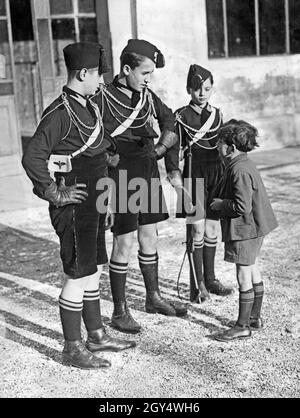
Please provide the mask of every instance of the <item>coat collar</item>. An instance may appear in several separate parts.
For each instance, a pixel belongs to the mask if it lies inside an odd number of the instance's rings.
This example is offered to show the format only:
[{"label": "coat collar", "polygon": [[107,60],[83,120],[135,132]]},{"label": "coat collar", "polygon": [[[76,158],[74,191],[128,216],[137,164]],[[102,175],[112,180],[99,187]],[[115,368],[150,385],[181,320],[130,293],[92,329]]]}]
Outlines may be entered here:
[{"label": "coat collar", "polygon": [[227,165],[228,168],[230,168],[234,166],[241,161],[245,161],[249,159],[248,158],[247,153],[243,153],[241,154],[240,154],[231,160],[229,162]]},{"label": "coat collar", "polygon": [[73,90],[66,86],[64,86],[63,89],[64,92],[68,94],[67,95],[76,100],[81,106],[85,107],[87,106],[87,102],[88,98]]}]

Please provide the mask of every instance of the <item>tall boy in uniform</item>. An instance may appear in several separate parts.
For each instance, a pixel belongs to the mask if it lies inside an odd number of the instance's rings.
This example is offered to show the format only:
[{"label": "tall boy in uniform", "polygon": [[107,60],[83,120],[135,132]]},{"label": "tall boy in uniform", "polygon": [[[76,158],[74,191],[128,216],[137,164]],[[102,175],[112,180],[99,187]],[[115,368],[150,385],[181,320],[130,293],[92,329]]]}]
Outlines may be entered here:
[{"label": "tall boy in uniform", "polygon": [[[103,126],[99,108],[87,97],[94,93],[102,80],[102,74],[107,71],[103,47],[95,43],[80,42],[71,44],[64,48],[64,57],[68,73],[68,79],[61,95],[44,111],[42,119],[28,146],[22,162],[25,169],[34,186],[33,192],[41,198],[49,201],[49,212],[52,224],[60,240],[60,254],[66,276],[59,299],[60,315],[65,343],[63,351],[63,360],[72,365],[84,369],[94,369],[110,366],[110,362],[96,356],[93,352],[109,350],[118,351],[135,346],[135,342],[115,339],[106,334],[101,318],[99,282],[102,265],[107,262],[104,229],[105,214],[100,215],[96,208],[96,183],[99,178],[107,176],[107,168],[109,164],[117,165],[118,156],[109,154],[110,143],[103,135]],[[85,345],[81,338],[81,319],[82,317],[89,336]],[[47,160],[55,173],[55,181],[51,178],[47,165]]]},{"label": "tall boy in uniform", "polygon": [[[119,166],[110,170],[110,177],[115,181],[117,198],[116,205],[116,212],[112,231],[114,235],[112,252],[110,262],[110,278],[114,307],[112,318],[112,326],[124,332],[135,333],[141,331],[141,326],[132,317],[127,306],[125,290],[129,259],[135,230],[137,232],[139,247],[138,258],[146,289],[146,301],[145,308],[148,313],[159,313],[172,316],[186,314],[186,308],[179,304],[176,305],[163,299],[160,294],[158,279],[157,223],[167,219],[168,215],[162,189],[159,183],[153,194],[151,190],[151,180],[155,179],[159,182],[160,177],[157,162],[177,141],[177,137],[174,131],[174,118],[171,110],[148,87],[151,76],[155,68],[160,68],[164,66],[164,57],[157,47],[145,40],[131,39],[121,53],[120,61],[121,65],[120,72],[108,87],[104,89],[93,99],[103,107],[102,111],[105,134],[110,136],[115,143],[117,152],[120,156]],[[129,202],[135,191],[127,189],[129,182],[135,178],[143,179],[146,183],[145,195],[141,198],[140,209],[134,210],[127,206],[125,211],[121,210],[122,193],[126,189],[126,206]],[[161,133],[158,143],[154,146],[154,139],[159,137],[152,126],[152,118],[157,119]],[[173,165],[172,156],[166,156],[166,171],[172,172]],[[127,180],[123,190],[119,188],[119,182],[126,174]],[[158,206],[155,212],[151,211],[151,201]]]}]

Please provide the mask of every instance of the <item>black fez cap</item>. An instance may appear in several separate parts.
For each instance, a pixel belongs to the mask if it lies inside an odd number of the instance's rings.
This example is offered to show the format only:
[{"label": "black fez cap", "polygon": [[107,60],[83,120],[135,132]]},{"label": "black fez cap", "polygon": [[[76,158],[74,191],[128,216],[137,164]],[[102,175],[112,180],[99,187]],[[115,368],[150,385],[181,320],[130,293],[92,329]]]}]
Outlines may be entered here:
[{"label": "black fez cap", "polygon": [[138,39],[129,39],[127,45],[123,50],[121,54],[121,56],[126,53],[134,53],[147,57],[152,60],[155,64],[156,68],[160,68],[164,67],[165,63],[165,60],[163,55],[160,50],[158,50],[156,46],[147,41]]},{"label": "black fez cap", "polygon": [[89,42],[79,42],[67,45],[63,50],[66,67],[70,70],[80,70],[84,68],[89,69],[94,68],[98,68],[100,74],[104,73],[108,71],[108,66],[106,60],[103,46],[101,44]]},{"label": "black fez cap", "polygon": [[210,71],[196,64],[195,64],[190,65],[190,66],[187,78],[187,89],[192,88],[193,90],[197,90],[202,86],[200,85],[210,77],[212,77],[212,75]]}]

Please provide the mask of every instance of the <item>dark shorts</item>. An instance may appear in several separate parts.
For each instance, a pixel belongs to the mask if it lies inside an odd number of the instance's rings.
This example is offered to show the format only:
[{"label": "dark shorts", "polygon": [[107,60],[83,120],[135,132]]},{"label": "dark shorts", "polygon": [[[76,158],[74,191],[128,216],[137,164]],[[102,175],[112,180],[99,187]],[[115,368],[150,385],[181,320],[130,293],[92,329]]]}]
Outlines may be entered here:
[{"label": "dark shorts", "polygon": [[114,224],[111,231],[116,235],[122,235],[136,230],[139,226],[157,223],[166,220],[169,216],[160,180],[160,176],[156,158],[144,152],[140,152],[139,145],[132,143],[126,143],[126,154],[120,152],[120,161],[117,168],[110,170],[109,175],[114,181],[116,186],[116,198],[114,204],[116,210]]},{"label": "dark shorts", "polygon": [[57,179],[63,176],[67,185],[72,185],[76,183],[83,183],[87,184],[88,198],[83,202],[79,204],[73,204],[58,208],[50,204],[49,211],[52,224],[60,240],[60,253],[64,271],[68,275],[72,278],[76,279],[93,274],[97,271],[97,265],[103,264],[108,261],[105,242],[105,214],[99,214],[96,208],[96,200],[99,193],[96,189],[96,184],[99,178],[107,176],[107,169],[103,161],[100,157],[86,158],[88,157],[81,157],[77,160],[72,160],[73,167],[72,172],[57,175]]},{"label": "dark shorts", "polygon": [[232,263],[244,265],[251,265],[255,264],[256,259],[259,255],[261,247],[262,246],[264,237],[253,238],[253,239],[238,241],[228,241],[224,243],[224,260]]},{"label": "dark shorts", "polygon": [[[210,204],[213,198],[213,191],[215,187],[221,178],[224,170],[224,166],[223,162],[219,160],[213,161],[205,161],[207,162],[199,161],[194,155],[192,165],[192,190],[193,204],[201,204],[204,208],[203,213],[203,217],[214,220],[218,220],[219,218],[218,214],[210,209]],[[188,170],[188,165],[186,160],[183,171],[183,178],[185,179],[189,177]],[[183,209],[181,215],[178,210],[176,217],[186,217],[186,214],[184,210],[184,204],[181,205]],[[197,184],[195,179],[203,179],[203,183]]]}]

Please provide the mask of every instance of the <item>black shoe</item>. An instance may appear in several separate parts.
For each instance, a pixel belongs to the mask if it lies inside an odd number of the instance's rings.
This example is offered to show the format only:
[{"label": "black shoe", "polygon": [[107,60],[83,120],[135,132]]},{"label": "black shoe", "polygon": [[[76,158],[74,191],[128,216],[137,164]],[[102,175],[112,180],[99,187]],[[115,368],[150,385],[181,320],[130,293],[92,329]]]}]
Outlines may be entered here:
[{"label": "black shoe", "polygon": [[246,326],[241,326],[237,324],[236,325],[228,330],[224,331],[223,333],[217,334],[213,337],[218,341],[227,342],[232,341],[238,339],[245,339],[250,337],[251,335],[251,330],[249,326],[245,325]]},{"label": "black shoe", "polygon": [[208,292],[221,296],[226,296],[231,294],[234,292],[233,288],[225,287],[219,280],[215,279],[216,280],[211,280],[205,283],[206,288],[208,291]]},{"label": "black shoe", "polygon": [[159,291],[148,291],[146,295],[146,300],[145,309],[147,313],[156,314],[154,313],[159,313],[168,316],[176,316],[176,311],[174,307],[168,302],[162,299],[158,292]]},{"label": "black shoe", "polygon": [[126,349],[131,348],[136,346],[136,342],[134,341],[125,340],[114,338],[106,334],[104,327],[100,329],[88,332],[88,337],[86,342],[86,346],[88,350],[92,352],[103,351],[109,351],[118,352]]},{"label": "black shoe", "polygon": [[190,291],[190,299],[192,303],[200,303],[204,302],[209,299],[210,299],[209,293],[203,281],[201,281],[199,285],[199,291],[197,288],[194,292]]},{"label": "black shoe", "polygon": [[172,301],[168,300],[167,302],[175,309],[176,315],[176,316],[180,317],[185,316],[188,312],[188,307],[187,305],[182,303],[178,301]]},{"label": "black shoe", "polygon": [[114,311],[111,321],[111,326],[122,332],[129,333],[138,333],[141,331],[141,327],[132,317],[126,304],[124,304],[123,308],[123,312],[120,314],[116,315]]},{"label": "black shoe", "polygon": [[65,345],[63,351],[63,362],[76,367],[83,369],[94,369],[110,367],[111,363],[106,359],[98,358],[85,347],[82,341],[78,340],[74,341],[65,341]]},{"label": "black shoe", "polygon": [[264,327],[264,323],[262,319],[262,318],[258,317],[260,318],[251,318],[250,316],[250,326],[253,331],[261,329]]}]

